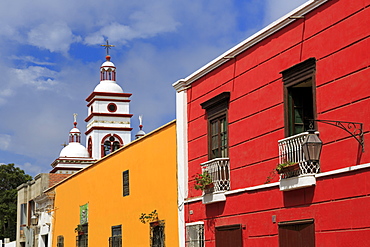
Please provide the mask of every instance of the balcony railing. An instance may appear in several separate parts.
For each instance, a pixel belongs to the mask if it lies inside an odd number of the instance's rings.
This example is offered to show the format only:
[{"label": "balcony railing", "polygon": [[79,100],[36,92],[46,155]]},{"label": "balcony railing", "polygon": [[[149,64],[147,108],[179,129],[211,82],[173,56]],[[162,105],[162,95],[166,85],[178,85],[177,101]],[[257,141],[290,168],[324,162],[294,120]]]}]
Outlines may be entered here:
[{"label": "balcony railing", "polygon": [[203,173],[204,172],[208,172],[212,180],[214,185],[213,192],[227,191],[230,190],[230,175],[229,158],[216,158],[201,164]]},{"label": "balcony railing", "polygon": [[279,151],[279,163],[282,164],[288,162],[298,163],[300,169],[296,171],[292,171],[285,173],[281,173],[281,179],[289,178],[294,177],[305,174],[314,174],[319,173],[320,169],[319,163],[315,164],[311,162],[307,162],[305,158],[303,153],[302,144],[309,132],[304,132],[299,134],[298,134],[278,141]]}]

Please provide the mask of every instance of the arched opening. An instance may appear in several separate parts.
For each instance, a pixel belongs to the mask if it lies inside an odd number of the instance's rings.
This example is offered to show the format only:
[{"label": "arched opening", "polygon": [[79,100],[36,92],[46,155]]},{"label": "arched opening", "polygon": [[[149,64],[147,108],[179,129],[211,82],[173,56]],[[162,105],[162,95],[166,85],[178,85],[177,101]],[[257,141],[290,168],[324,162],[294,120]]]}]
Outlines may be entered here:
[{"label": "arched opening", "polygon": [[112,135],[108,135],[103,138],[102,143],[102,157],[103,157],[115,151],[121,147],[122,147],[123,143],[121,138],[117,135],[116,134]]},{"label": "arched opening", "polygon": [[88,144],[88,152],[90,157],[92,157],[92,139],[93,138],[89,137]]}]

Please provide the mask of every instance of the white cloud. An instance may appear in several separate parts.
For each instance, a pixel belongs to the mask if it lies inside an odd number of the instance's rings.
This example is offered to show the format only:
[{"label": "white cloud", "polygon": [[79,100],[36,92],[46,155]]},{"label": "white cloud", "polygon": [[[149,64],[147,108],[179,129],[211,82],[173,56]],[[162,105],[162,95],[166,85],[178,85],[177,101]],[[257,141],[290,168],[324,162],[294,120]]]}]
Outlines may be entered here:
[{"label": "white cloud", "polygon": [[70,45],[74,42],[78,41],[81,38],[73,35],[72,31],[65,22],[56,22],[52,23],[43,23],[36,27],[31,29],[28,33],[28,42],[33,45],[37,47],[50,50],[52,52],[57,52],[66,53],[69,51]]},{"label": "white cloud", "polygon": [[16,77],[15,81],[16,80],[19,86],[23,84],[24,85],[31,85],[35,87],[36,89],[40,90],[51,89],[49,88],[57,83],[55,79],[57,72],[49,69],[45,67],[37,66],[30,66],[24,69],[13,69],[13,72]]},{"label": "white cloud", "polygon": [[28,162],[27,162],[22,165],[16,164],[16,166],[23,170],[24,172],[25,170],[25,174],[27,174],[33,176],[33,177],[38,174],[42,173],[43,170],[42,167],[35,165],[32,164]]},{"label": "white cloud", "polygon": [[111,42],[115,43],[119,42],[120,43],[125,43],[125,40],[129,40],[134,38],[138,36],[137,35],[130,27],[116,23],[112,23],[112,24],[102,27],[99,31],[94,33],[90,35],[85,38],[85,43],[90,44],[88,45],[103,44],[106,36]]},{"label": "white cloud", "polygon": [[56,63],[46,61],[42,61],[38,58],[31,56],[20,56],[12,55],[10,58],[10,59],[15,60],[24,61],[22,62],[30,63],[38,65],[56,65]]},{"label": "white cloud", "polygon": [[0,134],[0,150],[7,150],[9,148],[11,140],[11,136],[6,134]]}]

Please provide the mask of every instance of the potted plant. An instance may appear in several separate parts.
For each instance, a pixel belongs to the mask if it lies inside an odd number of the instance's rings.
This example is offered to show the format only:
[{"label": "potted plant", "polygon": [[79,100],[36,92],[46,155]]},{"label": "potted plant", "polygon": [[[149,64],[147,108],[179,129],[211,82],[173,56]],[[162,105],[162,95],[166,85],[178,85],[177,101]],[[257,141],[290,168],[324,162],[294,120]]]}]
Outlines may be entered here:
[{"label": "potted plant", "polygon": [[282,163],[277,165],[276,170],[278,174],[279,174],[290,172],[297,171],[301,168],[299,168],[299,163],[295,162],[292,162],[288,161],[284,163]]},{"label": "potted plant", "polygon": [[79,233],[77,234],[79,235],[83,235],[84,234],[83,227],[82,225],[77,225],[76,229],[75,227],[75,232]]},{"label": "potted plant", "polygon": [[214,187],[214,185],[209,173],[206,171],[201,174],[197,174],[195,177],[196,184],[195,182],[194,188],[197,190],[203,190],[209,189],[213,187]]}]

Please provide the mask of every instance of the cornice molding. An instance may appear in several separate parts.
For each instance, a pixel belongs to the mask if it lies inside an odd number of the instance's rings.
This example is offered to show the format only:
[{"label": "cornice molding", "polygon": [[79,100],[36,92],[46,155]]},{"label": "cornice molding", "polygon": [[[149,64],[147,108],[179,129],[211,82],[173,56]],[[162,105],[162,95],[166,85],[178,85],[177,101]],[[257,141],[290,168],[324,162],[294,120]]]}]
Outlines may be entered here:
[{"label": "cornice molding", "polygon": [[121,118],[130,118],[134,115],[132,114],[124,114],[108,113],[91,113],[85,120],[85,122],[87,122],[92,119],[91,118],[96,116],[97,117],[104,117]]},{"label": "cornice molding", "polygon": [[129,93],[117,93],[101,92],[92,92],[86,99],[87,102],[90,102],[94,97],[99,96],[104,96],[117,97],[121,98],[123,97],[128,98],[133,94]]},{"label": "cornice molding", "polygon": [[87,135],[93,131],[94,130],[106,130],[115,132],[118,131],[132,131],[133,128],[129,128],[113,127],[105,127],[95,126],[97,127],[92,127],[85,132],[85,135]]},{"label": "cornice molding", "polygon": [[95,98],[87,104],[88,107],[94,103],[96,101],[105,101],[114,102],[112,103],[117,102],[131,102],[131,100],[125,99],[120,100],[116,99],[109,99],[103,98],[105,99],[101,98]]}]

